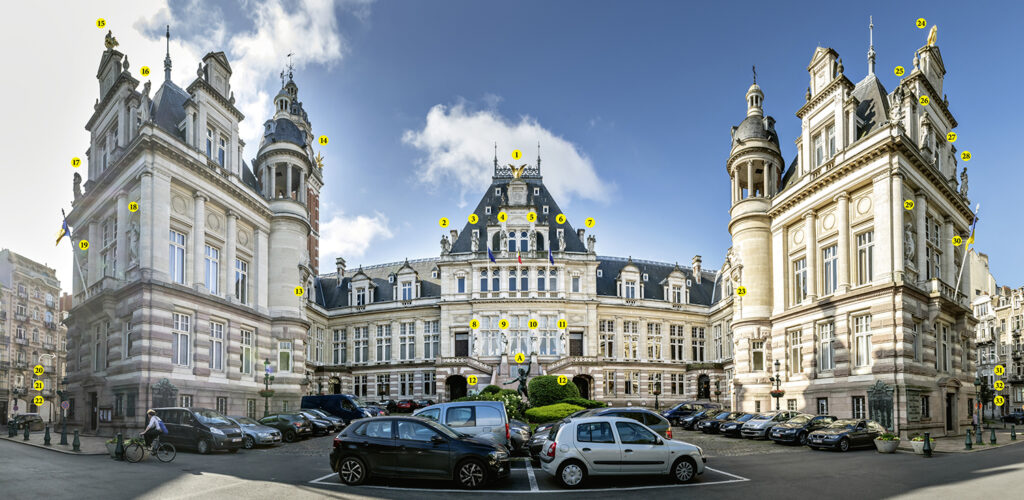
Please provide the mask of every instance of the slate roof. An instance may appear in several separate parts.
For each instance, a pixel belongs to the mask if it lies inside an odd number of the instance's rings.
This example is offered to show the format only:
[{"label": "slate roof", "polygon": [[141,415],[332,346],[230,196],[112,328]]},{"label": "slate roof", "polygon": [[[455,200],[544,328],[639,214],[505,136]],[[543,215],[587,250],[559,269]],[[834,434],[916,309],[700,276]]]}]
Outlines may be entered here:
[{"label": "slate roof", "polygon": [[184,104],[190,98],[189,94],[171,81],[167,80],[158,89],[151,102],[150,115],[155,124],[169,134],[184,141],[184,132],[177,127],[185,118]]},{"label": "slate roof", "polygon": [[799,154],[797,154],[792,161],[782,176],[782,178],[779,187],[779,192],[785,189],[789,183],[794,177],[797,170],[798,165]]},{"label": "slate roof", "polygon": [[[541,178],[524,178],[527,185],[527,204],[534,207],[538,217],[537,224],[549,224],[549,232],[545,237],[544,248],[545,252],[554,243],[553,249],[557,249],[557,228],[563,228],[566,242],[566,251],[583,253],[587,251],[585,243],[578,236],[570,221],[560,225],[553,220],[561,211],[557,204],[544,185]],[[480,219],[476,225],[466,223],[452,246],[451,254],[469,253],[471,249],[472,229],[480,229],[481,238],[485,237],[486,229],[489,224],[497,224],[497,215],[501,208],[502,196],[495,194],[495,188],[500,186],[502,195],[507,199],[508,178],[495,178],[473,212]],[[483,253],[488,248],[496,250],[490,242],[481,242],[479,248]],[[549,214],[542,214],[542,208],[545,204],[549,207]],[[540,187],[539,195],[533,195],[534,187]],[[491,206],[491,214],[486,214],[484,209]]]},{"label": "slate roof", "polygon": [[242,170],[241,181],[246,185],[258,193],[262,192],[259,181],[245,160],[242,161]]},{"label": "slate roof", "polygon": [[276,120],[269,120],[265,123],[264,144],[276,142],[288,142],[302,147],[306,147],[305,136],[301,130],[290,120],[286,118],[279,118]]},{"label": "slate roof", "polygon": [[760,139],[767,140],[778,146],[779,142],[778,136],[774,128],[775,119],[770,116],[765,117],[753,115],[745,118],[735,130],[733,134],[733,146],[739,141],[754,139]]},{"label": "slate roof", "polygon": [[[333,273],[319,276],[315,281],[317,304],[327,309],[348,307],[349,284],[360,269],[347,271],[346,276],[339,282],[337,273]],[[393,286],[397,283],[389,283],[388,278],[391,273],[397,274],[405,264],[405,261],[364,267],[360,270],[368,277],[375,286],[374,297],[374,303],[388,302],[396,299],[393,294]],[[432,278],[431,272],[440,258],[427,258],[408,261],[408,265],[417,272],[420,285],[420,297],[441,297],[440,278]]]},{"label": "slate roof", "polygon": [[859,131],[858,139],[863,136],[873,131],[888,121],[889,113],[889,103],[888,94],[876,75],[869,75],[857,83],[851,95],[859,100],[857,115],[864,125]]},{"label": "slate roof", "polygon": [[[641,280],[643,273],[648,273],[648,281],[644,282],[644,299],[665,300],[663,287],[661,281],[667,278],[674,270],[675,264],[633,259],[633,263],[639,270]],[[597,279],[597,296],[617,296],[616,278],[624,267],[628,264],[628,260],[620,257],[598,256],[599,268],[602,272],[602,276]],[[701,276],[701,284],[696,282],[692,267],[678,266],[686,278],[691,280],[690,295],[690,303],[708,306],[715,304],[711,300],[715,285],[716,272],[702,269]],[[719,293],[715,295],[715,302],[720,301],[723,297]]]}]

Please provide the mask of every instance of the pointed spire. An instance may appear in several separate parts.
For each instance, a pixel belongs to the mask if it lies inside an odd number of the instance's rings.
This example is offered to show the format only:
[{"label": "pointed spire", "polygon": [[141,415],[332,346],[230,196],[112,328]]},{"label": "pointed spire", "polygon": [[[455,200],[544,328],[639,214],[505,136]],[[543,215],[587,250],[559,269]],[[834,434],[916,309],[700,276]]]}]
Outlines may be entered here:
[{"label": "pointed spire", "polygon": [[868,71],[869,75],[874,75],[875,71],[875,59],[876,55],[875,51],[873,47],[873,16],[869,16],[869,40],[868,63],[869,66]]},{"label": "pointed spire", "polygon": [[540,147],[540,143],[538,140],[537,149],[537,155],[538,153],[537,160],[537,167],[538,173],[540,172],[541,162]]},{"label": "pointed spire", "polygon": [[756,65],[752,65],[753,80],[753,84],[756,85]]},{"label": "pointed spire", "polygon": [[166,53],[164,61],[164,65],[165,81],[170,81],[171,77],[171,70],[172,64],[171,59],[169,55],[169,41],[170,37],[169,30],[169,25],[167,25],[166,30]]},{"label": "pointed spire", "polygon": [[494,163],[495,175],[497,175],[498,164],[497,153],[497,144],[495,140],[494,147],[494,157],[493,161]]}]

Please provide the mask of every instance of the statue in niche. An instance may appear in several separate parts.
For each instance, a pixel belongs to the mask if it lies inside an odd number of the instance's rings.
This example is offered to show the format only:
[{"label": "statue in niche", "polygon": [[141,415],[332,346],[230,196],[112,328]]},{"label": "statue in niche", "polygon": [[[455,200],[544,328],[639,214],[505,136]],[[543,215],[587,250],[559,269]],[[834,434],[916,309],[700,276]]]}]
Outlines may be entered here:
[{"label": "statue in niche", "polygon": [[907,222],[904,227],[903,241],[904,245],[904,258],[907,263],[913,264],[916,253],[916,233],[912,222]]},{"label": "statue in niche", "polygon": [[508,246],[508,234],[505,230],[501,230],[500,237],[500,246],[499,250],[504,254],[507,250]]},{"label": "statue in niche", "polygon": [[474,335],[472,338],[472,347],[471,352],[473,357],[478,358],[480,355],[480,346],[481,342],[479,340],[479,335]]},{"label": "statue in niche", "polygon": [[81,188],[82,183],[82,179],[81,175],[76,171],[73,175],[73,190],[74,200],[76,201],[83,196]]},{"label": "statue in niche", "polygon": [[589,235],[587,239],[587,245],[588,253],[592,253],[591,254],[595,253],[595,251],[596,237],[593,235]]},{"label": "statue in niche", "polygon": [[536,335],[531,334],[529,339],[530,347],[530,352],[531,354],[535,354],[539,352],[538,349],[538,339]]},{"label": "statue in niche", "polygon": [[891,121],[894,123],[901,123],[903,118],[904,92],[903,86],[899,84],[893,92],[890,103],[891,113]]},{"label": "statue in niche", "polygon": [[503,331],[501,333],[502,353],[508,353],[509,345],[509,338],[507,334]]},{"label": "statue in niche", "polygon": [[532,252],[536,251],[537,245],[537,235],[535,230],[531,230],[529,234],[529,251]]},{"label": "statue in niche", "polygon": [[566,247],[566,242],[564,234],[564,232],[559,232],[558,237],[558,248],[560,252],[564,252]]},{"label": "statue in niche", "polygon": [[479,238],[471,238],[471,250],[474,254],[475,253],[479,251]]},{"label": "statue in niche", "polygon": [[564,330],[559,336],[560,340],[560,348],[559,353],[564,356],[568,355],[567,344],[567,334]]},{"label": "statue in niche", "polygon": [[443,255],[448,254],[451,248],[451,244],[447,236],[448,235],[443,235],[440,242],[441,248],[441,254]]},{"label": "statue in niche", "polygon": [[138,262],[139,229],[138,225],[133,219],[129,225],[128,232],[127,230],[128,235],[129,249],[128,247],[129,266]]},{"label": "statue in niche", "polygon": [[968,189],[968,177],[966,165],[961,172],[960,179],[961,183],[960,190],[960,195],[965,198],[967,197]]}]

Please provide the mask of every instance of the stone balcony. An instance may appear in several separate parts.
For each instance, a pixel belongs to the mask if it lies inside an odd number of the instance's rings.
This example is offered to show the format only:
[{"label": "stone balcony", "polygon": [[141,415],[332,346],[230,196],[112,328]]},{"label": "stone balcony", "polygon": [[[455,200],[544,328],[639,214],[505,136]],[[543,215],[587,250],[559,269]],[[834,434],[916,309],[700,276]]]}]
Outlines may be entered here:
[{"label": "stone balcony", "polygon": [[492,367],[472,357],[466,356],[457,356],[455,357],[442,357],[437,361],[437,366],[466,366],[485,373],[489,373],[492,371]]},{"label": "stone balcony", "polygon": [[546,370],[549,372],[556,371],[571,365],[596,365],[599,359],[595,356],[567,356],[569,357],[564,357],[546,366]]}]

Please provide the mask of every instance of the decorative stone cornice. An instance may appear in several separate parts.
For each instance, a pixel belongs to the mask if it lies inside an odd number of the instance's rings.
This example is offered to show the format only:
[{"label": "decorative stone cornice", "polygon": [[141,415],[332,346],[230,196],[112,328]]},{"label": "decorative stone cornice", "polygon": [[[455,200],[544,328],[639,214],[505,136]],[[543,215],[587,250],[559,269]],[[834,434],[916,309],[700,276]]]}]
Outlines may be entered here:
[{"label": "decorative stone cornice", "polygon": [[196,89],[200,88],[206,91],[220,104],[234,116],[236,120],[241,121],[244,119],[244,115],[227,99],[223,96],[203,78],[197,78],[185,89],[189,94],[193,94]]},{"label": "decorative stone cornice", "polygon": [[801,119],[813,108],[831,96],[832,93],[842,87],[847,88],[850,92],[855,88],[854,84],[844,75],[839,75],[827,85],[813,96],[811,100],[809,101],[796,112],[796,116]]},{"label": "decorative stone cornice", "polygon": [[930,97],[929,102],[929,106],[937,106],[941,113],[949,122],[952,128],[956,128],[958,124],[946,105],[944,99],[939,96],[937,91],[932,85],[921,69],[916,69],[901,83],[914,83],[920,81],[926,89]]}]

